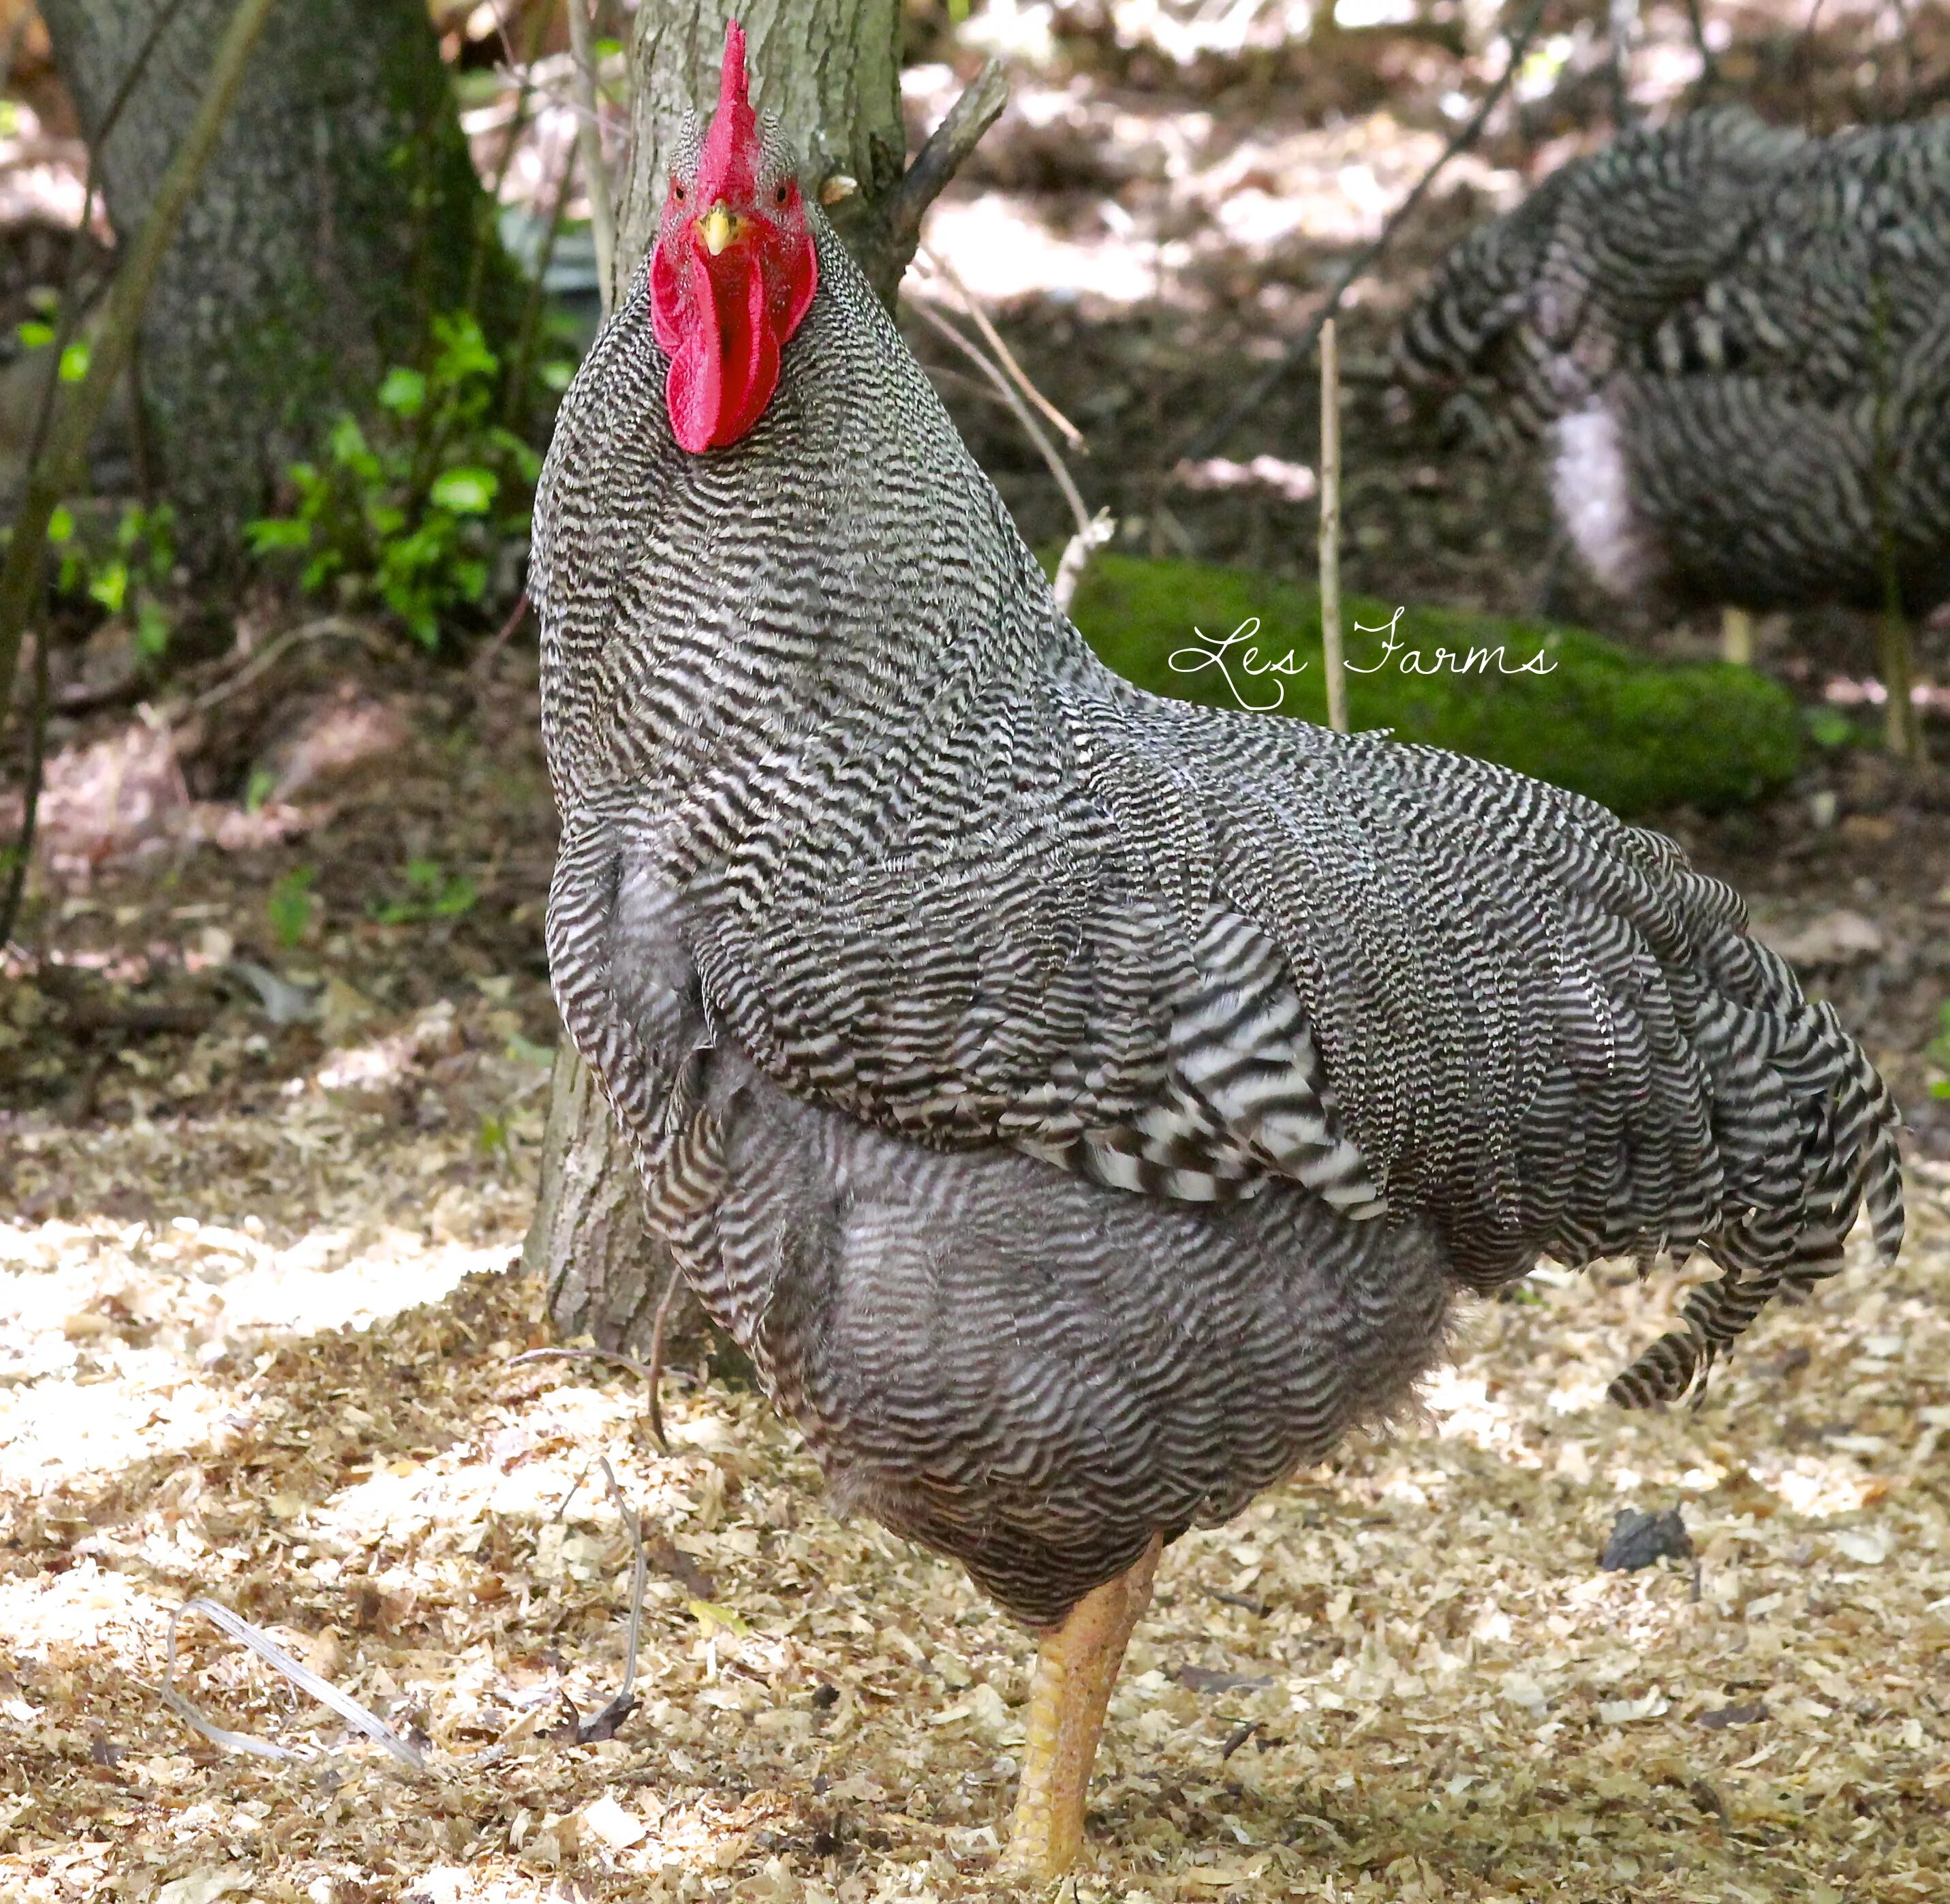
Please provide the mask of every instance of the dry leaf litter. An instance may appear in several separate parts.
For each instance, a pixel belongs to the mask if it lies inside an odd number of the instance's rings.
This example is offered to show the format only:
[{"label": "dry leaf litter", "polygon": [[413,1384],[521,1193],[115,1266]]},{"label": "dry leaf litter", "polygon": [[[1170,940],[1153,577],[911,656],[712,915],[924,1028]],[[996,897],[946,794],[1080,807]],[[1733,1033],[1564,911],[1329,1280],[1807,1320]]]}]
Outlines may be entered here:
[{"label": "dry leaf litter", "polygon": [[[522,1357],[550,1343],[538,1289],[520,1270],[553,1031],[537,945],[550,841],[532,745],[532,662],[508,658],[512,678],[468,709],[391,696],[386,750],[294,787],[288,834],[226,846],[219,829],[65,841],[73,865],[37,895],[40,963],[15,971],[1,1052],[21,1086],[0,1120],[0,1899],[453,1904],[629,1898],[838,1904],[984,1895],[1014,1784],[1031,1647],[950,1568],[863,1522],[836,1523],[799,1442],[749,1388],[702,1363],[668,1377],[669,1453],[656,1447],[637,1375],[598,1360]],[[1924,1901],[1949,1894],[1950,1170],[1925,1160],[1913,1174],[1911,1240],[1892,1273],[1861,1256],[1803,1308],[1774,1312],[1694,1411],[1628,1416],[1603,1402],[1603,1384],[1671,1314],[1671,1285],[1543,1272],[1506,1300],[1470,1304],[1420,1419],[1365,1441],[1170,1552],[1111,1709],[1076,1904],[1169,1899]],[[173,1687],[213,1724],[308,1756],[285,1763],[216,1749],[162,1702],[171,1616],[199,1595],[243,1619],[410,1740],[431,1768],[416,1776],[198,1613],[179,1620]],[[606,1738],[595,1721],[623,1683],[634,1549],[618,1499],[640,1518],[649,1573],[634,1707]],[[268,930],[266,899],[308,868],[291,944]],[[1682,1519],[1646,1536],[1621,1510]],[[1650,1565],[1600,1569],[1612,1544]]]}]

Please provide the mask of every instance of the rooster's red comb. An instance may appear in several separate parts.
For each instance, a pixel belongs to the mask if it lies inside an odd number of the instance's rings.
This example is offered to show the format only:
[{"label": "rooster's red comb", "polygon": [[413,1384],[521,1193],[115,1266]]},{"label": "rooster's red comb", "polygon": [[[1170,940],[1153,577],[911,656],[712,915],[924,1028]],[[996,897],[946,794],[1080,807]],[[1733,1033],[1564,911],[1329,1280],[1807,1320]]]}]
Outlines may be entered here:
[{"label": "rooster's red comb", "polygon": [[745,35],[741,24],[734,20],[727,23],[721,71],[720,106],[733,101],[741,105],[747,101],[747,79],[745,62],[746,48]]},{"label": "rooster's red comb", "polygon": [[727,25],[720,93],[701,155],[699,179],[711,196],[731,195],[750,189],[759,151],[758,121],[749,101],[745,36],[742,27],[735,20]]}]

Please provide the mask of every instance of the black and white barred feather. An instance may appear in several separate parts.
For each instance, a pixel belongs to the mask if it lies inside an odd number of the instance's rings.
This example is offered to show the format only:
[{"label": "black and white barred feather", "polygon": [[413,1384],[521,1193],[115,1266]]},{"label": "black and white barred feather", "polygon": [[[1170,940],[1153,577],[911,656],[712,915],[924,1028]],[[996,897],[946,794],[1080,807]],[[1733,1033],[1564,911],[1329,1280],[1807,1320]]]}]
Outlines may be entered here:
[{"label": "black and white barred feather", "polygon": [[1548,438],[1553,492],[1562,521],[1600,581],[1621,595],[1653,589],[1681,599],[1769,609],[1827,601],[1880,609],[1894,586],[1911,612],[1950,597],[1950,117],[1814,138],[1768,126],[1744,109],[1724,108],[1625,135],[1603,151],[1554,172],[1520,207],[1453,247],[1400,330],[1397,358],[1410,379],[1446,388],[1520,437]]},{"label": "black and white barred feather", "polygon": [[1499,768],[1426,749],[1155,700],[1107,673],[1082,643],[864,279],[817,220],[822,284],[758,427],[731,447],[693,457],[672,441],[640,275],[566,399],[538,498],[531,582],[544,626],[544,725],[565,837],[550,908],[550,962],[563,1016],[637,1151],[656,1225],[847,1492],[951,1553],[1026,1618],[1046,1621],[1127,1563],[1151,1535],[1217,1516],[1400,1394],[1438,1348],[1449,1294],[1519,1276],[1538,1258],[1708,1252],[1724,1278],[1621,1383],[1632,1401],[1677,1395],[1776,1289],[1830,1273],[1864,1200],[1886,1252],[1902,1228],[1892,1107],[1862,1052],[1746,933],[1735,896],[1591,803]]}]

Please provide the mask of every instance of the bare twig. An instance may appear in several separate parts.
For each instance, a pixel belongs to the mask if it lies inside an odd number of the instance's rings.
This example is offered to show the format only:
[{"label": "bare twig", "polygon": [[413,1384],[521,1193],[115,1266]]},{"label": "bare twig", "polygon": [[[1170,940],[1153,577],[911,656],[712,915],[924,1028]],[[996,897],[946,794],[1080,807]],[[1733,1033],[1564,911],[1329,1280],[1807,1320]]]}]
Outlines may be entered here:
[{"label": "bare twig", "polygon": [[1348,732],[1346,681],[1341,628],[1339,567],[1341,489],[1341,453],[1336,325],[1331,319],[1322,326],[1320,335],[1321,381],[1319,583],[1326,703],[1329,727],[1338,734]]},{"label": "bare twig", "polygon": [[683,1285],[681,1268],[674,1266],[655,1313],[649,1366],[646,1373],[649,1385],[649,1410],[653,1432],[659,1448],[667,1454],[669,1451],[661,1410],[661,1385],[668,1319]]},{"label": "bare twig", "polygon": [[1168,462],[1201,460],[1217,448],[1241,422],[1261,409],[1268,396],[1292,368],[1311,354],[1324,324],[1334,316],[1348,289],[1379,259],[1400,226],[1424,198],[1448,163],[1475,142],[1518,73],[1541,19],[1545,0],[1532,0],[1511,40],[1505,67],[1471,118],[1456,133],[1385,221],[1378,235],[1341,267],[1322,305],[1307,329],[1216,422],[1197,431]]},{"label": "bare twig", "polygon": [[1697,103],[1718,89],[1722,76],[1709,42],[1704,9],[1704,0],[1684,0],[1692,42],[1701,61],[1700,73],[1693,89],[1693,103]]},{"label": "bare twig", "polygon": [[960,95],[879,207],[878,226],[870,248],[880,254],[868,271],[877,281],[896,286],[916,250],[923,217],[1008,103],[1009,91],[1006,72],[999,60],[991,59]]},{"label": "bare twig", "polygon": [[655,1313],[649,1360],[646,1361],[615,1350],[549,1346],[537,1348],[510,1358],[509,1366],[545,1358],[607,1361],[625,1368],[638,1376],[646,1385],[651,1427],[659,1448],[667,1454],[670,1451],[662,1418],[660,1391],[665,1326],[671,1307],[682,1283],[681,1271],[674,1268]]},{"label": "bare twig", "polygon": [[1095,550],[1109,542],[1115,533],[1117,524],[1107,509],[1100,509],[1086,525],[1073,533],[1066,544],[1051,583],[1051,592],[1058,608],[1067,612],[1089,562]]},{"label": "bare twig", "polygon": [[1721,659],[1731,665],[1752,666],[1754,652],[1754,632],[1752,616],[1748,610],[1729,605],[1722,609],[1721,644]]},{"label": "bare twig", "polygon": [[1608,55],[1612,120],[1615,131],[1623,132],[1629,128],[1636,117],[1630,94],[1631,62],[1639,26],[1639,0],[1609,0],[1607,17]]},{"label": "bare twig", "polygon": [[1225,1763],[1238,1750],[1262,1730],[1263,1722],[1252,1721],[1241,1725],[1229,1736],[1221,1751],[1221,1762]]},{"label": "bare twig", "polygon": [[[525,407],[527,382],[544,299],[544,285],[565,216],[575,172],[573,153],[565,158],[553,204],[522,312],[513,360],[503,397],[503,421],[512,425],[519,422]],[[608,292],[606,286],[603,291],[606,310]]]},{"label": "bare twig", "polygon": [[1006,398],[1024,431],[1048,466],[1070,509],[1079,533],[1088,531],[1092,517],[1070,473],[1012,381],[988,355],[937,310],[923,301],[915,299],[910,306],[920,317],[968,358]]},{"label": "bare twig", "polygon": [[201,713],[223,703],[263,675],[283,654],[296,645],[316,640],[336,637],[356,640],[369,647],[381,645],[372,629],[342,617],[329,615],[304,624],[278,637],[250,656],[236,671],[190,702],[188,713]]},{"label": "bare twig", "polygon": [[576,1743],[586,1744],[611,1738],[637,1703],[634,1691],[640,1644],[646,1577],[646,1554],[640,1517],[631,1513],[606,1457],[600,1462],[612,1498],[633,1547],[633,1577],[624,1675],[618,1691],[597,1712],[587,1719],[578,1719]]},{"label": "bare twig", "polygon": [[44,625],[35,638],[34,696],[30,727],[29,746],[21,823],[8,873],[4,903],[0,903],[0,949],[11,942],[24,892],[33,853],[44,768],[45,732],[49,697],[47,631]]},{"label": "bare twig", "polygon": [[[76,326],[80,261],[92,223],[97,185],[97,154],[111,136],[156,48],[185,4],[185,0],[169,0],[154,19],[111,99],[89,151],[82,215],[67,248],[53,341],[37,400],[27,460],[30,469],[43,453],[50,432],[64,363]],[[45,763],[45,737],[49,692],[45,625],[36,643],[34,690],[21,829],[0,915],[0,946],[10,941],[24,891],[31,856]],[[6,627],[0,623],[0,722],[4,722],[18,661],[18,647],[32,604],[24,602],[9,646]],[[9,36],[5,53],[5,70],[9,78],[32,13],[23,8]],[[140,390],[133,391],[139,451],[143,445]],[[17,539],[25,527],[25,506],[14,531]],[[132,374],[134,344],[131,339],[129,360]]]},{"label": "bare twig", "polygon": [[184,1614],[198,1613],[259,1656],[288,1681],[335,1712],[412,1770],[423,1772],[430,1769],[424,1753],[363,1706],[292,1658],[261,1629],[213,1600],[198,1595],[172,1611],[168,1624],[164,1678],[159,1692],[164,1703],[197,1731],[224,1750],[282,1762],[300,1762],[315,1754],[223,1728],[207,1719],[175,1687],[177,1625]]},{"label": "bare twig", "polygon": [[587,0],[565,0],[573,61],[578,111],[578,141],[589,200],[603,316],[606,319],[614,305],[613,265],[615,251],[615,223],[603,149],[598,95]]},{"label": "bare twig", "polygon": [[530,594],[525,587],[499,631],[474,656],[469,665],[469,672],[478,678],[485,676],[497,656],[509,641],[531,606]]},{"label": "bare twig", "polygon": [[1082,433],[1045,396],[1025,372],[978,302],[945,260],[919,246],[916,254],[944,279],[955,293],[963,311],[976,326],[986,344],[1026,397],[1061,434],[1072,448],[1082,453],[1086,449]]},{"label": "bare twig", "polygon": [[584,1360],[606,1361],[625,1367],[647,1382],[653,1373],[649,1364],[625,1353],[597,1348],[547,1346],[528,1351],[509,1358],[506,1365],[510,1367],[542,1359]]},{"label": "bare twig", "polygon": [[239,0],[214,56],[210,79],[188,132],[157,185],[147,219],[112,287],[86,374],[61,405],[45,444],[33,461],[0,576],[0,722],[8,712],[23,634],[41,581],[47,529],[55,509],[75,479],[108,397],[128,366],[148,292],[239,88],[248,59],[276,0]]}]

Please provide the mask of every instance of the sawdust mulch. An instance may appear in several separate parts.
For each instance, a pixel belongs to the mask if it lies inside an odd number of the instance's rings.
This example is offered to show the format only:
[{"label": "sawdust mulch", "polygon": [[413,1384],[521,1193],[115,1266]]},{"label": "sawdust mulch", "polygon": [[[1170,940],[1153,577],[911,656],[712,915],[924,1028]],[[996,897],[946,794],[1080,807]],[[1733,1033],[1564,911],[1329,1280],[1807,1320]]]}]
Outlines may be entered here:
[{"label": "sawdust mulch", "polygon": [[[58,1173],[64,1214],[0,1229],[0,1899],[522,1900],[570,1897],[837,1900],[980,1895],[1011,1790],[1030,1648],[947,1565],[822,1507],[813,1467],[755,1394],[681,1371],[667,1404],[673,1451],[655,1448],[635,1376],[584,1362],[512,1359],[544,1339],[537,1292],[515,1267],[539,1101],[511,1071],[505,1142],[489,1153],[463,1123],[412,1133],[360,1092],[287,1084],[276,1111],[17,1139],[16,1193]],[[1079,1899],[1929,1900],[1950,1884],[1950,1173],[1925,1166],[1904,1261],[1891,1273],[1861,1260],[1804,1309],[1772,1313],[1699,1411],[1631,1418],[1606,1406],[1602,1383],[1661,1323],[1672,1292],[1616,1277],[1537,1279],[1511,1300],[1474,1305],[1421,1422],[1360,1445],[1170,1552],[1116,1699],[1094,1795],[1095,1859]],[[204,1622],[182,1622],[176,1682],[215,1722],[320,1754],[283,1765],[216,1750],[159,1703],[168,1613],[196,1593],[233,1608],[423,1746],[435,1771],[407,1775]],[[644,1525],[651,1567],[637,1708],[612,1737],[575,1742],[621,1681],[632,1550],[597,1464],[606,1456]],[[1681,1508],[1696,1554],[1624,1573],[1594,1563],[1618,1507]]]}]

